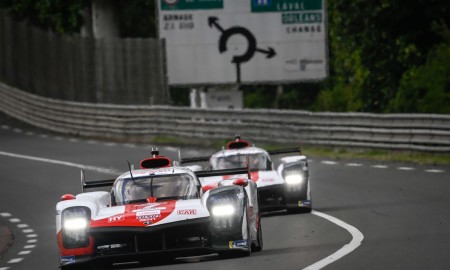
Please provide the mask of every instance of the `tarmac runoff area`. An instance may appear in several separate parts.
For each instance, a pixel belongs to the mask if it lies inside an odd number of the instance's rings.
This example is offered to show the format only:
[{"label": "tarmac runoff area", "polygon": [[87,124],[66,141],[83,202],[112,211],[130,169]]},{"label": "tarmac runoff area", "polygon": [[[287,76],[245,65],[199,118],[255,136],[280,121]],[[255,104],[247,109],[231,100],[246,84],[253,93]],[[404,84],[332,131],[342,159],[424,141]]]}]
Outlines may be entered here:
[{"label": "tarmac runoff area", "polygon": [[2,224],[0,222],[0,259],[2,258],[4,254],[8,251],[9,247],[13,244],[13,235],[10,229]]}]

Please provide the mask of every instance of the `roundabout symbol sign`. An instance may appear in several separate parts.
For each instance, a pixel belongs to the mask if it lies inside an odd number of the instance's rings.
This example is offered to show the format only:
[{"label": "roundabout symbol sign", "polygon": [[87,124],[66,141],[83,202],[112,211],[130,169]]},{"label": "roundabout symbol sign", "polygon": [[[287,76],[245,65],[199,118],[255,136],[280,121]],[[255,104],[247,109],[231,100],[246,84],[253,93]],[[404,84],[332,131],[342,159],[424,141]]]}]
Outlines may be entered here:
[{"label": "roundabout symbol sign", "polygon": [[232,61],[230,61],[236,65],[236,72],[237,82],[240,83],[241,82],[240,69],[240,65],[251,60],[256,52],[266,54],[266,58],[273,58],[276,54],[275,50],[271,46],[266,49],[262,49],[257,47],[257,41],[254,35],[246,28],[240,26],[236,26],[225,29],[218,23],[219,19],[216,17],[208,17],[208,23],[209,27],[213,28],[214,27],[222,33],[219,39],[219,46],[218,48],[220,53],[223,53],[227,51],[227,42],[232,36],[239,35],[243,36],[247,41],[247,47],[246,51],[242,54],[233,56]]}]

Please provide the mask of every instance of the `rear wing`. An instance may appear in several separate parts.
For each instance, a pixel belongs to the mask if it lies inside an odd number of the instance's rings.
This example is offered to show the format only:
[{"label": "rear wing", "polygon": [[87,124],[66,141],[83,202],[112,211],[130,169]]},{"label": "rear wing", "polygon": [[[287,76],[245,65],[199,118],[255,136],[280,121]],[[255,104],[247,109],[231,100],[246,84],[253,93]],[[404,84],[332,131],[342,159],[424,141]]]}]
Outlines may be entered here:
[{"label": "rear wing", "polygon": [[180,164],[190,163],[199,162],[203,162],[208,161],[210,160],[210,156],[205,156],[203,157],[196,157],[184,158],[180,159]]},{"label": "rear wing", "polygon": [[[248,167],[244,167],[242,168],[231,169],[215,170],[211,170],[197,171],[193,173],[198,177],[210,177],[226,175],[230,175],[247,174],[249,180],[251,177]],[[111,179],[92,181],[86,182],[85,179],[84,172],[85,171],[81,170],[81,182],[82,192],[85,192],[86,189],[92,188],[105,187],[112,186],[114,183],[116,179]]]},{"label": "rear wing", "polygon": [[[300,147],[298,147],[296,148],[282,149],[267,151],[269,155],[275,155],[291,153],[297,153],[301,154],[301,152],[302,152]],[[202,157],[196,157],[184,158],[180,158],[180,164],[190,163],[199,162],[203,162],[208,161],[210,160],[210,156],[204,156]]]},{"label": "rear wing", "polygon": [[84,172],[85,171],[81,170],[81,184],[82,192],[85,192],[86,189],[90,188],[105,187],[112,186],[114,183],[116,179],[112,179],[102,180],[92,181],[86,182],[85,179]]}]

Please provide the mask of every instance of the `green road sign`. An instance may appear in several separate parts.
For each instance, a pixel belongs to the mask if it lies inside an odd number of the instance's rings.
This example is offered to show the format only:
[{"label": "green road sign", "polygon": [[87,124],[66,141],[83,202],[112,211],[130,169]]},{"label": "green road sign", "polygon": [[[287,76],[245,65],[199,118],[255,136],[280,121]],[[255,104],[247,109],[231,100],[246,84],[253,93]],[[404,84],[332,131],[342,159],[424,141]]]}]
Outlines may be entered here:
[{"label": "green road sign", "polygon": [[223,9],[223,0],[160,0],[161,8],[163,10],[198,10],[219,9]]},{"label": "green road sign", "polygon": [[318,10],[322,10],[322,0],[251,0],[251,8],[252,12],[288,12],[303,11]]},{"label": "green road sign", "polygon": [[322,13],[320,12],[307,12],[303,13],[283,13],[282,16],[282,24],[295,24],[314,23],[321,23],[322,21]]}]

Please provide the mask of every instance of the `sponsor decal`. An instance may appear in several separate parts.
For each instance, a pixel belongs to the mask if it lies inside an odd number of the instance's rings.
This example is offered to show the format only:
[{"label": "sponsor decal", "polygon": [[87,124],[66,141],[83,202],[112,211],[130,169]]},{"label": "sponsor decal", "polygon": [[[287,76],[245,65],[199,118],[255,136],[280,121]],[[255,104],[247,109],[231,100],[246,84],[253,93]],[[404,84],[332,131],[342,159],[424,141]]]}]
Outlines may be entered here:
[{"label": "sponsor decal", "polygon": [[136,217],[141,216],[156,215],[160,215],[161,213],[162,212],[158,209],[156,210],[147,210],[136,212],[136,216],[138,216]]},{"label": "sponsor decal", "polygon": [[61,214],[61,210],[56,210],[56,215],[60,215]]},{"label": "sponsor decal", "polygon": [[67,264],[74,263],[75,261],[75,256],[61,256],[60,259],[61,264]]},{"label": "sponsor decal", "polygon": [[160,203],[154,204],[156,203],[152,203],[149,205],[144,205],[144,207],[137,209],[133,210],[133,212],[151,211],[158,210],[164,210],[168,208],[162,205],[164,205],[167,203]]},{"label": "sponsor decal", "polygon": [[197,215],[197,210],[195,209],[181,209],[177,211],[177,214],[180,215]]},{"label": "sponsor decal", "polygon": [[124,220],[124,216],[120,215],[122,216],[117,216],[109,217],[108,219],[108,223],[110,223],[122,221]]},{"label": "sponsor decal", "polygon": [[130,226],[131,227],[141,227],[154,225],[160,222],[173,213],[174,214],[175,209],[176,201],[167,201],[165,202],[152,203],[140,204],[132,204],[126,205],[124,213],[118,213],[112,216],[107,217],[97,220],[92,220],[90,223],[90,228],[109,227]]},{"label": "sponsor decal", "polygon": [[237,240],[235,241],[229,241],[229,247],[230,249],[237,248],[247,247],[248,246],[247,244],[247,240]]},{"label": "sponsor decal", "polygon": [[137,216],[136,218],[139,220],[154,220],[162,216],[158,214],[159,215],[151,215]]},{"label": "sponsor decal", "polygon": [[271,178],[266,178],[262,179],[262,182],[275,182],[275,179]]},{"label": "sponsor decal", "polygon": [[298,205],[301,207],[302,206],[311,206],[311,202],[310,200],[307,200],[303,201],[298,201]]},{"label": "sponsor decal", "polygon": [[152,221],[156,219],[161,217],[161,210],[157,209],[155,210],[147,210],[136,212],[136,218],[141,221]]},{"label": "sponsor decal", "polygon": [[175,206],[175,202],[163,202],[157,203],[146,204],[132,211],[136,213],[136,220],[147,226],[157,223],[166,217],[174,211]]}]

